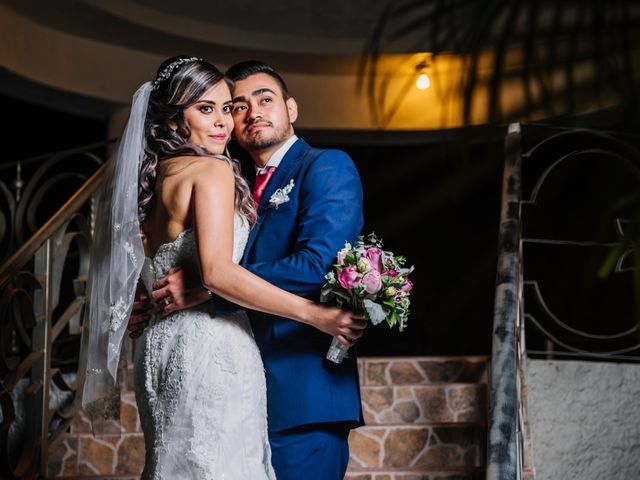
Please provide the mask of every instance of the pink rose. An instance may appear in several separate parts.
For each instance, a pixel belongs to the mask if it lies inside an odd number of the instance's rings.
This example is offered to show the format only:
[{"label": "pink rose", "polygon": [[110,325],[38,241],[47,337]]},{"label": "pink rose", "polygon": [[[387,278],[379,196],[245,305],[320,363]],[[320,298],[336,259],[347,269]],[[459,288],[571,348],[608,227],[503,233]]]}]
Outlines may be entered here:
[{"label": "pink rose", "polygon": [[376,247],[372,247],[365,252],[365,256],[370,262],[373,268],[380,272],[382,271],[382,253],[383,253],[381,249]]},{"label": "pink rose", "polygon": [[405,277],[405,281],[406,281],[405,285],[400,289],[405,292],[410,292],[413,288],[413,284],[411,280],[407,277]]},{"label": "pink rose", "polygon": [[342,249],[344,250],[340,250],[337,255],[337,263],[338,265],[342,265],[344,264],[344,260],[347,254],[346,250]]},{"label": "pink rose", "polygon": [[349,266],[342,269],[339,274],[338,279],[341,286],[346,289],[352,289],[358,282],[358,272],[353,266]]},{"label": "pink rose", "polygon": [[371,270],[363,276],[362,282],[365,286],[366,292],[371,294],[375,294],[381,289],[382,285],[381,277],[380,273],[376,270]]},{"label": "pink rose", "polygon": [[396,277],[397,275],[397,271],[394,269],[389,269],[391,270],[386,270],[381,274],[393,277]]}]

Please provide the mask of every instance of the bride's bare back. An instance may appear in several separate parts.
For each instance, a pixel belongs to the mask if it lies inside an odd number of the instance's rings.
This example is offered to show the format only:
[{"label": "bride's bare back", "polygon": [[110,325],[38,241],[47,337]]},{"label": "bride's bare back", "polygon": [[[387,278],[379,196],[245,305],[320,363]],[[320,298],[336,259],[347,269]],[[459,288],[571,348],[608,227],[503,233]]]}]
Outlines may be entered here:
[{"label": "bride's bare back", "polygon": [[193,225],[193,219],[191,206],[194,181],[201,169],[206,168],[208,162],[221,161],[213,158],[192,157],[176,157],[164,160],[158,164],[158,175],[154,195],[154,205],[143,226],[143,244],[146,256],[152,257],[161,245],[173,241],[182,232]]}]

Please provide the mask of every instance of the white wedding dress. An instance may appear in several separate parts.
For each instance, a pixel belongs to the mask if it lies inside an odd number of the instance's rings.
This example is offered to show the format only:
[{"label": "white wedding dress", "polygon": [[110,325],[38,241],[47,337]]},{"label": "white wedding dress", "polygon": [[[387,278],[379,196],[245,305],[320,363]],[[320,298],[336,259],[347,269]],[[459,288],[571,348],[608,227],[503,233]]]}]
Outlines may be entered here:
[{"label": "white wedding dress", "polygon": [[[138,342],[134,366],[136,398],[145,439],[146,459],[142,479],[257,480],[275,480],[268,440],[266,412],[266,389],[263,365],[245,313],[241,311],[222,316],[212,316],[213,306],[210,302],[197,307],[174,313],[163,319],[153,320]],[[172,242],[160,246],[153,259],[146,258],[141,276],[149,292],[155,279],[164,276],[171,267],[198,263],[195,236],[192,229],[187,229]],[[249,225],[236,214],[233,259],[238,264],[247,241]]]}]

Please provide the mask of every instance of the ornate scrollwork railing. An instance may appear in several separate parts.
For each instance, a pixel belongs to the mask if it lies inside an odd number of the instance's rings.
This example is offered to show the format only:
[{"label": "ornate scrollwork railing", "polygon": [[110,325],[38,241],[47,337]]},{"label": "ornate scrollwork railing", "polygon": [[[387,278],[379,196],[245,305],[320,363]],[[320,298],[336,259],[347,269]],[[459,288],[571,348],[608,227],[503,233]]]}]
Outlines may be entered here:
[{"label": "ornate scrollwork railing", "polygon": [[[640,221],[640,150],[631,143],[637,139],[588,130],[567,130],[546,137],[523,155],[526,178],[521,206],[523,231],[522,243],[523,261],[526,268],[522,294],[527,306],[524,316],[529,333],[528,354],[534,356],[599,360],[640,361],[640,344],[633,288],[635,241],[625,230],[631,230]],[[607,275],[602,274],[603,265],[612,264]]]},{"label": "ornate scrollwork railing", "polygon": [[[46,465],[48,456],[70,424],[80,405],[86,358],[86,345],[80,345],[83,327],[81,320],[85,304],[85,288],[88,275],[92,225],[96,191],[102,181],[105,168],[105,163],[59,208],[60,209],[0,266],[0,451],[2,455],[0,470],[2,478],[35,478],[46,474]],[[62,178],[62,174],[51,176],[43,182],[45,191]],[[25,189],[23,198],[44,199],[44,193]],[[26,206],[16,212],[28,212],[30,207]],[[26,230],[18,230],[19,235],[26,235]],[[25,214],[29,224],[30,214]],[[50,160],[48,167],[56,163]]]},{"label": "ornate scrollwork railing", "polygon": [[95,143],[64,151],[0,164],[0,262],[4,261],[46,222],[57,210],[102,164],[108,147],[111,141]]},{"label": "ornate scrollwork railing", "polygon": [[[526,356],[628,361],[640,361],[640,339],[636,317],[633,283],[635,244],[624,229],[637,224],[640,211],[640,151],[630,143],[610,134],[580,129],[557,130],[522,153],[524,142],[520,125],[509,125],[506,141],[494,316],[489,424],[487,480],[521,479],[533,475],[526,391]],[[601,274],[606,263],[613,265],[608,276]],[[535,126],[524,126],[532,131],[531,137],[536,138]],[[525,324],[528,338],[525,344]]]}]

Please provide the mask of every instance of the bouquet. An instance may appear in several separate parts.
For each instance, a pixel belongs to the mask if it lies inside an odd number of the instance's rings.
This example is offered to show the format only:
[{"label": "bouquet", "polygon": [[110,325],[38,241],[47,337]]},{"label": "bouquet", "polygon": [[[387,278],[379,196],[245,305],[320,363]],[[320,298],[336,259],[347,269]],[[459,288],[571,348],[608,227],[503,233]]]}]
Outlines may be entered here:
[{"label": "bouquet", "polygon": [[[414,285],[409,278],[415,267],[404,268],[405,258],[383,250],[382,240],[377,238],[373,232],[365,239],[362,235],[354,247],[348,242],[337,254],[336,262],[330,272],[325,277],[327,281],[322,288],[320,301],[334,303],[340,306],[364,311],[365,318],[375,325],[385,321],[391,329],[396,326],[402,332],[406,326],[409,314],[410,292]],[[348,351],[347,347],[334,338],[325,358],[335,363],[341,363]]]}]

